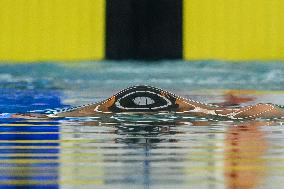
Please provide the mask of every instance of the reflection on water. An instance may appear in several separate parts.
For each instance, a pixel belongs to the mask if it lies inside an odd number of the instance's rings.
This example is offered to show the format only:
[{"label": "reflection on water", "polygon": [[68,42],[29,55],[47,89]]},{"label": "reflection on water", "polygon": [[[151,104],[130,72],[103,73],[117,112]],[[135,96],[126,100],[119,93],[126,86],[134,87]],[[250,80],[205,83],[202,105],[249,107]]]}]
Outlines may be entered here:
[{"label": "reflection on water", "polygon": [[50,121],[26,120],[1,120],[1,128],[0,155],[1,161],[0,182],[1,186],[28,186],[32,188],[95,188],[170,188],[174,187],[185,188],[193,187],[204,188],[225,188],[232,189],[247,188],[276,188],[282,185],[281,177],[284,172],[281,165],[284,159],[282,122],[261,120],[244,122],[220,121],[197,119],[179,116],[170,115],[116,115],[112,117],[104,118],[63,119]]},{"label": "reflection on water", "polygon": [[60,151],[59,134],[59,127],[57,123],[52,121],[42,121],[40,122],[35,120],[30,122],[13,120],[6,120],[4,119],[0,121],[0,165],[0,187],[10,188],[11,186],[15,186],[23,188],[23,186],[28,186],[31,188],[58,188],[59,168],[59,155]]},{"label": "reflection on water", "polygon": [[265,138],[265,134],[261,131],[260,131],[258,127],[268,125],[271,123],[259,122],[253,122],[243,123],[233,127],[230,127],[226,136],[225,143],[225,165],[224,163],[226,182],[227,188],[231,189],[248,188],[256,188],[262,184],[266,175],[267,167],[266,159],[262,157],[268,148],[268,142]]}]

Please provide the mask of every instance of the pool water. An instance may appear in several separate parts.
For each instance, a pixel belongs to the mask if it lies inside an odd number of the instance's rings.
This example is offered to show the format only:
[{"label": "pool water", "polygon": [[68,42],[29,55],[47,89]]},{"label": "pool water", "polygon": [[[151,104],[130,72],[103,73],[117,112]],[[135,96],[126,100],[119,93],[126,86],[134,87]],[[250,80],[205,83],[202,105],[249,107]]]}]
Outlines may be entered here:
[{"label": "pool water", "polygon": [[[283,187],[284,169],[284,120],[225,120],[198,118],[169,113],[145,115],[141,114],[116,114],[109,116],[77,118],[66,118],[49,120],[23,119],[0,119],[0,188],[145,188],[225,188],[232,189],[247,188],[279,188]],[[284,64],[280,62],[259,62],[241,63],[213,61],[192,62],[174,61],[146,62],[114,61],[54,63],[45,62],[36,64],[0,64],[0,113],[37,112],[85,104],[105,99],[116,92],[131,85],[144,84],[156,86],[170,91],[182,96],[207,103],[224,104],[233,95],[239,103],[234,107],[262,102],[284,105]]]}]

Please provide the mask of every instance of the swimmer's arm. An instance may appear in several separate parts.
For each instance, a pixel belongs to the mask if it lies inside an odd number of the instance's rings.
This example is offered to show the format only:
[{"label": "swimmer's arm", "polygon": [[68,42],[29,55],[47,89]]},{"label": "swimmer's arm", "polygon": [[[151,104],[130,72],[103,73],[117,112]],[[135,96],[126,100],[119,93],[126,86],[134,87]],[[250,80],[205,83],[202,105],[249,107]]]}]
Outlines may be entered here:
[{"label": "swimmer's arm", "polygon": [[0,118],[9,118],[24,119],[46,119],[50,117],[46,114],[29,113],[22,113],[24,114],[18,113],[3,113],[5,114],[0,114]]},{"label": "swimmer's arm", "polygon": [[259,104],[248,106],[233,110],[231,114],[230,113],[231,117],[236,118],[283,118],[284,116],[284,109],[283,109],[271,104],[265,104],[261,103]]},{"label": "swimmer's arm", "polygon": [[93,116],[99,113],[96,110],[96,109],[98,106],[98,104],[95,104],[91,105],[83,107],[68,111],[63,112],[59,112],[53,115],[56,117],[76,117]]},{"label": "swimmer's arm", "polygon": [[70,110],[55,113],[53,114],[48,114],[30,113],[26,113],[22,114],[16,113],[15,114],[5,113],[1,115],[1,112],[0,114],[0,118],[8,118],[37,119],[47,119],[59,117],[76,117],[93,116],[103,112],[109,112],[108,108],[114,103],[115,98],[114,96],[110,97],[110,98],[99,103],[96,103],[89,105],[73,108],[68,109]]},{"label": "swimmer's arm", "polygon": [[80,107],[81,108],[76,108],[72,110],[64,112],[60,112],[56,114],[55,115],[55,116],[62,117],[73,117],[96,116],[97,114],[104,113],[111,113],[110,109],[109,109],[115,102],[115,96],[112,96],[108,99],[104,100],[104,101],[89,105]]}]

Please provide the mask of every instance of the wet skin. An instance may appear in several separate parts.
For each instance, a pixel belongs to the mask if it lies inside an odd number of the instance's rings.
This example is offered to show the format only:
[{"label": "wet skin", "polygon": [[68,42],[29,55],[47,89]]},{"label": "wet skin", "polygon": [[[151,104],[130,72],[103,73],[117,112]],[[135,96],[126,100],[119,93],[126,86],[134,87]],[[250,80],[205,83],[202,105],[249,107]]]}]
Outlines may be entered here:
[{"label": "wet skin", "polygon": [[189,99],[182,98],[170,92],[150,86],[140,85],[142,86],[135,86],[127,88],[123,90],[103,101],[96,103],[62,110],[50,115],[36,114],[23,115],[17,114],[13,115],[13,117],[37,117],[42,118],[47,117],[85,117],[96,116],[100,114],[115,113],[139,113],[167,112],[182,113],[200,117],[217,116],[232,119],[243,119],[266,118],[284,118],[284,109],[272,104],[264,104],[264,103],[238,108],[229,108],[211,105]]}]

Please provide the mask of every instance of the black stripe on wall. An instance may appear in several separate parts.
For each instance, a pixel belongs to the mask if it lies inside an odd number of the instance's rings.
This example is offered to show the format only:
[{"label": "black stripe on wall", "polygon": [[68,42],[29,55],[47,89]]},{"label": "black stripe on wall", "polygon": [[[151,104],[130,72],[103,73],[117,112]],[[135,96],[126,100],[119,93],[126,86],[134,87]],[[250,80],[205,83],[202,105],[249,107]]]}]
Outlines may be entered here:
[{"label": "black stripe on wall", "polygon": [[146,60],[161,59],[178,59],[182,58],[182,0],[107,0],[106,15],[106,58],[111,59],[142,59]]}]

